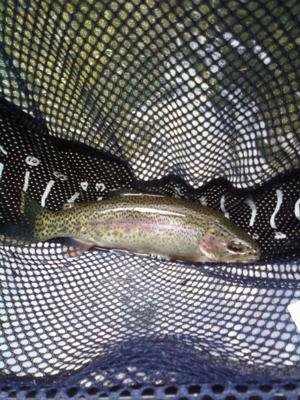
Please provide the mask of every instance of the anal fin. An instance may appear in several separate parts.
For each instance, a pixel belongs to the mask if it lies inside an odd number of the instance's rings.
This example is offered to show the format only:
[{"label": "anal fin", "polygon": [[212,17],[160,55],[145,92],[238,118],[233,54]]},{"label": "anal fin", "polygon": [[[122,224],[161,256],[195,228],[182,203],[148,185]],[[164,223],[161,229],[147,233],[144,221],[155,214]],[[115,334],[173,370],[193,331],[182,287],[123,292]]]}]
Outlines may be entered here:
[{"label": "anal fin", "polygon": [[66,238],[64,241],[63,252],[66,256],[71,257],[75,257],[80,256],[84,253],[89,250],[97,244],[91,240],[78,238],[69,237],[71,238]]}]

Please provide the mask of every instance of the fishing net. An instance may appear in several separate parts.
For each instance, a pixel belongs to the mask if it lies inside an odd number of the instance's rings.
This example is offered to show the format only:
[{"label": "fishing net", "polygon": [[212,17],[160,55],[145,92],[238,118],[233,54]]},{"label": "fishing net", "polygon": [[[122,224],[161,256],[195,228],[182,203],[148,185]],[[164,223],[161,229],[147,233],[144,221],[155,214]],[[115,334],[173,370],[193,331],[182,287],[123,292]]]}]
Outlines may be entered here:
[{"label": "fishing net", "polygon": [[[21,224],[20,191],[24,190],[44,207],[57,211],[67,203],[102,200],[115,190],[147,190],[195,201],[218,210],[256,238],[262,250],[262,259],[254,264],[219,264],[164,261],[154,257],[95,248],[79,257],[66,257],[62,251],[64,242],[56,241],[26,245],[3,239],[0,249],[0,370],[2,384],[9,382],[19,388],[26,383],[30,387],[60,382],[83,388],[146,387],[145,395],[154,393],[153,385],[208,384],[213,381],[298,380],[300,364],[300,334],[287,306],[300,300],[300,182],[299,178],[300,148],[300,56],[300,5],[298,1],[190,0],[181,1],[129,0],[14,1],[4,0],[0,3],[0,224]],[[200,392],[199,386],[193,386],[195,391],[183,390],[184,395]],[[56,397],[57,389],[50,389],[44,395]],[[71,387],[69,395],[74,397],[78,390]]]}]

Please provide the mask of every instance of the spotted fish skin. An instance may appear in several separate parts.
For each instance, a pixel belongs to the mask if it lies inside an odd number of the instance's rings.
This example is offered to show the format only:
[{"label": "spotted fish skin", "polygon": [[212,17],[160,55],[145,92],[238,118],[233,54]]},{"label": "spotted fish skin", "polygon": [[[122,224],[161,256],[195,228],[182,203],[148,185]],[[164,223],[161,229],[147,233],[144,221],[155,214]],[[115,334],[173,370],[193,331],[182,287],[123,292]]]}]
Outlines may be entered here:
[{"label": "spotted fish skin", "polygon": [[245,262],[258,260],[260,253],[258,245],[250,236],[227,219],[220,213],[207,207],[202,206],[197,203],[158,195],[140,194],[128,194],[92,203],[77,204],[72,208],[55,212],[40,207],[36,213],[32,231],[32,241],[45,241],[57,237],[72,237],[84,245],[83,250],[96,246],[115,249],[123,249],[132,252],[159,255],[166,258],[196,261]]}]

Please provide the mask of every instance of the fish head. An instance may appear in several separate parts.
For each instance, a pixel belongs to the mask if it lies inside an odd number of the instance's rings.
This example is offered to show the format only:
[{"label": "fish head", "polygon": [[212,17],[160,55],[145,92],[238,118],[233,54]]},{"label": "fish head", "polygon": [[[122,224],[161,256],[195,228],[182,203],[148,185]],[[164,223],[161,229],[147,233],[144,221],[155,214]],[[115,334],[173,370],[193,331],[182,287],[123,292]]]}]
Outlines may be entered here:
[{"label": "fish head", "polygon": [[211,261],[231,263],[237,262],[240,263],[244,263],[257,261],[260,257],[260,248],[254,239],[249,235],[234,225],[229,224],[226,228],[217,225],[209,227],[203,236],[200,241],[200,251]]}]

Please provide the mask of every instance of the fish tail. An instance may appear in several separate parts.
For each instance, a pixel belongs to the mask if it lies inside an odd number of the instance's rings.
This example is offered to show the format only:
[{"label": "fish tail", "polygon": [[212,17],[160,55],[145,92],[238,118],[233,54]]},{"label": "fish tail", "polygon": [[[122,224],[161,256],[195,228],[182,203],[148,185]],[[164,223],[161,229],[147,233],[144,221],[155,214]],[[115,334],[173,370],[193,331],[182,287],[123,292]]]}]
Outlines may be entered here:
[{"label": "fish tail", "polygon": [[30,236],[32,240],[36,240],[38,241],[44,239],[44,235],[43,228],[47,228],[47,222],[51,221],[50,217],[52,216],[53,212],[43,207],[36,201],[29,197],[26,193],[22,191],[20,197],[20,212],[24,219],[28,236]]},{"label": "fish tail", "polygon": [[29,226],[33,227],[37,217],[39,214],[43,213],[43,207],[37,202],[31,198],[23,191],[21,191],[20,198],[20,211],[21,215],[23,215],[27,222]]},{"label": "fish tail", "polygon": [[23,192],[21,192],[20,203],[20,209],[21,213],[26,221],[26,225],[28,228],[33,241],[45,241],[57,237],[58,232],[64,227],[64,221],[63,214],[56,211],[53,211],[43,207],[36,201],[29,197]]},{"label": "fish tail", "polygon": [[19,217],[16,223],[7,221],[9,213],[9,205],[10,203],[4,194],[0,191],[0,244],[4,244],[11,240],[23,241],[25,243],[32,243],[47,240],[50,238],[55,237],[55,231],[56,233],[58,223],[62,221],[58,218],[54,219],[54,212],[43,207],[36,201],[31,198],[23,191],[20,193],[19,208]]},{"label": "fish tail", "polygon": [[0,231],[1,243],[6,242],[8,238],[17,240],[21,240],[28,241],[32,237],[33,219],[32,221],[33,215],[28,213],[29,218],[26,216],[24,211],[28,212],[29,206],[25,202],[25,194],[22,192],[20,199],[20,216],[17,221],[9,221],[10,217],[11,201],[8,195],[2,190],[0,192]]}]

